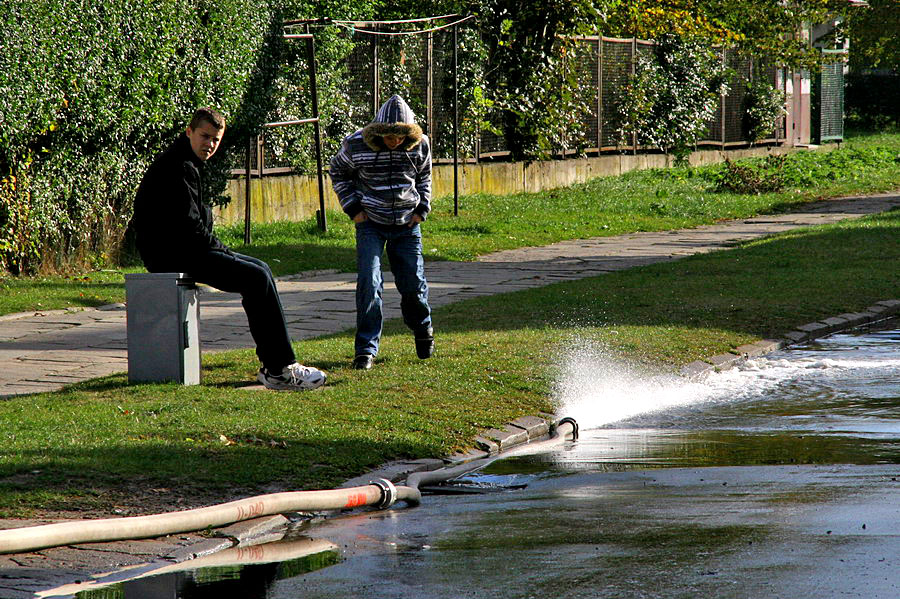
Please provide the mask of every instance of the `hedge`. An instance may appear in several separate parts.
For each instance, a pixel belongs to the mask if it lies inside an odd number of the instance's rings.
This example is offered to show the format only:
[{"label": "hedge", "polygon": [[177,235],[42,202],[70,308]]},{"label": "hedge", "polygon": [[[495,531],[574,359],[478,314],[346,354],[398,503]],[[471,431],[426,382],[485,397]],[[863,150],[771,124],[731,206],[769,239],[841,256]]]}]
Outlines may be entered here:
[{"label": "hedge", "polygon": [[[31,273],[41,269],[59,269],[86,259],[102,260],[119,248],[131,215],[134,191],[151,159],[177,136],[196,107],[210,104],[225,113],[229,129],[219,153],[212,160],[212,194],[220,194],[228,168],[242,156],[248,136],[277,111],[272,91],[281,77],[305,82],[306,66],[290,59],[304,48],[298,44],[286,44],[280,39],[284,18],[315,17],[318,10],[335,17],[348,10],[365,17],[373,8],[363,0],[340,3],[286,0],[214,0],[4,0],[0,5],[0,165],[0,273]],[[344,50],[324,47],[322,55],[332,62],[342,58]]]}]

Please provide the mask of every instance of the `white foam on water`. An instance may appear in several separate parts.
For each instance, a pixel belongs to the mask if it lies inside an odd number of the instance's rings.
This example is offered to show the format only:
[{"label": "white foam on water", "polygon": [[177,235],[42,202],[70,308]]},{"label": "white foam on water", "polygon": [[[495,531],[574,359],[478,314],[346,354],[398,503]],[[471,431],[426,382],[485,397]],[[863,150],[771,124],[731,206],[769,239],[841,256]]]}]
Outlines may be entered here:
[{"label": "white foam on water", "polygon": [[561,352],[559,362],[560,375],[554,386],[553,396],[560,415],[574,417],[582,429],[594,428],[643,414],[708,402],[728,402],[757,398],[770,392],[779,384],[814,377],[845,375],[851,371],[896,369],[900,373],[900,359],[829,358],[820,356],[795,358],[759,358],[747,361],[738,367],[709,375],[699,383],[674,375],[660,375],[626,361],[601,344],[576,338]]}]

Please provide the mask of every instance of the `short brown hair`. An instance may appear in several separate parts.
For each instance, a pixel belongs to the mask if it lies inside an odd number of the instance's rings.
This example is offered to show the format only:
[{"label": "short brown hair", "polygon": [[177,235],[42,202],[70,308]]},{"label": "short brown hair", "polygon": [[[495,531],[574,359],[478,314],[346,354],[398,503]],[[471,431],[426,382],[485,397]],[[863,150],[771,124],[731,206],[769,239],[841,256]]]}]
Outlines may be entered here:
[{"label": "short brown hair", "polygon": [[194,129],[201,125],[202,121],[208,123],[218,130],[225,128],[225,119],[223,115],[215,109],[207,107],[196,109],[189,124],[190,129]]}]

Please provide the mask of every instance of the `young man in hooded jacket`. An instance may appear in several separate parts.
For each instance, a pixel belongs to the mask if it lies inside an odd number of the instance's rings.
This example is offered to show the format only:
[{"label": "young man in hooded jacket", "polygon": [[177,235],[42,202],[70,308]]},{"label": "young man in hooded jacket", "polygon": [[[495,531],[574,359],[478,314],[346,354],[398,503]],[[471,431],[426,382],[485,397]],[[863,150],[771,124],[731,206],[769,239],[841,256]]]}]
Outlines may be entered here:
[{"label": "young man in hooded jacket", "polygon": [[216,151],[225,131],[225,118],[212,108],[201,108],[196,111],[185,132],[165,151],[156,158],[143,177],[135,198],[134,223],[138,250],[148,272],[185,272],[197,281],[225,291],[240,293],[252,336],[257,346],[256,352],[263,365],[256,378],[269,389],[294,391],[314,389],[325,384],[326,376],[321,370],[297,364],[273,275],[267,264],[259,259],[233,252],[213,234],[212,208],[203,200],[202,176],[206,162]]},{"label": "young man in hooded jacket", "polygon": [[413,331],[417,354],[420,359],[428,358],[433,354],[434,342],[427,283],[425,278],[420,225],[425,220],[430,209],[432,160],[429,140],[415,120],[412,110],[400,96],[394,95],[381,106],[373,122],[345,138],[340,151],[330,162],[330,174],[333,187],[346,214],[354,221],[356,230],[358,275],[356,292],[357,328],[353,368],[369,370],[378,352],[383,322],[381,256],[385,248],[401,299],[401,311],[405,324]]}]

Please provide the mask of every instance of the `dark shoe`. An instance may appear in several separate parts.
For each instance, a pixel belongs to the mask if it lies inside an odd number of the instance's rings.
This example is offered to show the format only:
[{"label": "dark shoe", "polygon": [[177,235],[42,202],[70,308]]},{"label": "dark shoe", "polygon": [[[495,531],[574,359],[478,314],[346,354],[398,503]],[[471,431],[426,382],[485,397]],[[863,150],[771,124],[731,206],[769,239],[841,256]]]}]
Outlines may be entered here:
[{"label": "dark shoe", "polygon": [[362,370],[368,370],[372,368],[374,360],[374,357],[370,354],[362,354],[356,356],[353,361],[352,366],[353,369]]},{"label": "dark shoe", "polygon": [[434,345],[433,328],[429,327],[415,333],[415,342],[416,352],[419,359],[426,359],[432,357],[434,350]]}]

